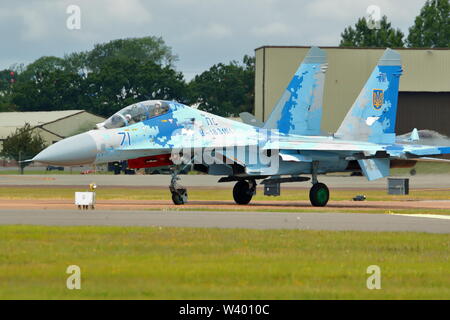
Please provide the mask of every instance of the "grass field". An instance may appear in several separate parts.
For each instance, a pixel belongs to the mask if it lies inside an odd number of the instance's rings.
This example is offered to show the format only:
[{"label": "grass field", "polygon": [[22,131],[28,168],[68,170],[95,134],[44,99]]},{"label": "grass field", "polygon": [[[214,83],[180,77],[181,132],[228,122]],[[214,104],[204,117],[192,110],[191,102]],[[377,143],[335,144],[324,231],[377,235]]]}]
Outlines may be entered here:
[{"label": "grass field", "polygon": [[[449,255],[450,243],[449,235],[440,235],[413,233],[330,232],[318,231],[278,230],[252,230],[134,227],[70,227],[0,226],[0,299],[114,299],[118,298],[133,299],[334,299],[450,299]],[[67,290],[66,285],[66,268],[70,265],[78,265],[81,269],[81,290]],[[366,270],[369,265],[378,265],[381,269],[381,290],[367,290],[366,285],[367,276]]]},{"label": "grass field", "polygon": [[[443,214],[450,215],[450,209],[424,208],[372,208],[368,207],[355,209],[329,206],[324,208],[312,207],[302,207],[282,208],[278,207],[268,208],[253,206],[244,206],[238,209],[222,208],[212,205],[201,204],[194,208],[198,211],[218,211],[222,210],[231,211],[240,211],[245,210],[267,212],[271,211],[282,212],[336,212],[351,213],[355,212],[366,213],[387,213],[416,214]],[[450,200],[450,189],[426,190],[412,190],[408,196],[387,195],[385,190],[342,190],[336,189],[331,192],[331,201],[350,200],[357,194],[363,194],[367,197],[367,201],[432,200]],[[0,187],[0,199],[22,200],[68,200],[73,201],[75,191],[83,191],[79,188],[56,188],[14,187],[10,188]],[[120,200],[124,201],[131,200],[164,200],[171,201],[169,191],[165,188],[138,189],[130,188],[101,188],[96,191],[97,201],[106,200]],[[190,188],[189,193],[189,201],[206,201],[230,201],[233,205],[231,190],[225,188],[215,189],[212,193],[210,188]],[[288,203],[292,201],[309,201],[309,193],[307,189],[294,189],[284,188],[280,197],[265,197],[261,189],[252,199],[252,203],[260,201],[271,201]],[[180,206],[176,210],[193,210],[192,206],[188,207]],[[164,210],[165,206],[159,207],[152,206],[150,210]],[[355,201],[356,206],[362,204]]]},{"label": "grass field", "polygon": [[[446,200],[450,199],[450,189],[420,189],[410,190],[410,194],[402,196],[396,195],[388,195],[385,190],[363,189],[354,190],[344,189],[331,189],[330,194],[330,200],[351,200],[356,194],[364,194],[368,201],[420,200]],[[74,199],[74,191],[83,191],[83,187],[73,188],[17,187],[0,187],[0,199]],[[98,200],[153,200],[170,199],[170,193],[168,188],[115,188],[101,187],[96,191]],[[232,200],[232,189],[230,185],[230,188],[212,188],[201,187],[189,189],[189,200]],[[294,201],[309,200],[309,191],[306,186],[304,189],[298,189],[284,188],[279,197],[268,197],[263,195],[263,190],[259,190],[252,200],[253,201],[271,200],[272,201]]]}]

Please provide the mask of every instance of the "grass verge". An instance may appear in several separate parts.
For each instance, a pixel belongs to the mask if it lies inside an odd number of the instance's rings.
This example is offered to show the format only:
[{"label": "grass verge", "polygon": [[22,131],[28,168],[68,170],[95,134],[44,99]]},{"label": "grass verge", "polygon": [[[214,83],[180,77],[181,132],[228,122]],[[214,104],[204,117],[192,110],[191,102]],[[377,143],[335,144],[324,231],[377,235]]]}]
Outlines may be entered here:
[{"label": "grass verge", "polygon": [[[368,189],[348,190],[331,189],[330,194],[330,200],[340,201],[343,200],[350,200],[358,194],[364,194],[368,201],[388,201],[411,200],[450,200],[450,189],[418,189],[410,190],[410,194],[402,196],[394,195],[387,195],[385,190]],[[57,188],[35,187],[0,187],[0,199],[41,199],[45,200],[56,199],[63,199],[70,200],[74,199],[74,192],[79,191],[84,191],[82,187],[76,188]],[[98,200],[170,200],[170,193],[168,188],[151,188],[147,189],[139,188],[115,188],[101,187],[96,190]],[[209,201],[218,200],[232,200],[232,194],[231,189],[225,188],[211,189],[212,188],[189,188],[189,200],[205,200]],[[251,201],[298,201],[309,200],[309,192],[307,188],[301,189],[296,189],[284,188],[280,197],[268,197],[263,195],[263,190],[260,188]]]},{"label": "grass verge", "polygon": [[[335,232],[329,231],[203,229],[190,228],[94,227],[0,226],[0,299],[247,299],[450,299],[449,259],[450,239],[448,235],[409,233]],[[67,290],[66,285],[66,268],[70,265],[78,265],[81,269],[81,290]],[[368,290],[365,285],[369,275],[365,272],[370,265],[378,265],[381,269],[381,290]]]}]

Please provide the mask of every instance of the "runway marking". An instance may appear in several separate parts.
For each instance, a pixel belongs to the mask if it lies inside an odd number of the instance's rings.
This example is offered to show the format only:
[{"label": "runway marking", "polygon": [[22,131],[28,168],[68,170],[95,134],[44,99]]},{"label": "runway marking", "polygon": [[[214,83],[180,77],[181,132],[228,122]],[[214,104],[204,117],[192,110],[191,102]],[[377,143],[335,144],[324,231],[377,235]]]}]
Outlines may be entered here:
[{"label": "runway marking", "polygon": [[450,215],[444,215],[426,214],[391,214],[394,215],[399,216],[416,217],[427,218],[444,219],[450,220]]}]

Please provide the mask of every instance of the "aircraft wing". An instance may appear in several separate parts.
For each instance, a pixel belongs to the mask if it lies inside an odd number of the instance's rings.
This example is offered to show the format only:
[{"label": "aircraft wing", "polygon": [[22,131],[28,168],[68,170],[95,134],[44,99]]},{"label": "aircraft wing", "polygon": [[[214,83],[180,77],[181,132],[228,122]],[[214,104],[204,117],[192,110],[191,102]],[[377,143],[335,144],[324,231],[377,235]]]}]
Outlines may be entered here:
[{"label": "aircraft wing", "polygon": [[289,138],[285,139],[280,139],[269,141],[263,148],[267,150],[273,149],[286,150],[329,151],[333,152],[334,151],[362,152],[371,152],[382,151],[384,150],[381,145],[371,143],[367,143],[342,141],[342,142],[334,140],[323,141],[323,140],[316,142],[312,140],[301,140]]},{"label": "aircraft wing", "polygon": [[416,158],[446,154],[450,154],[450,147],[446,146],[435,146],[392,144],[380,144],[354,141],[342,141],[330,139],[326,141],[320,139],[316,142],[312,139],[299,139],[288,137],[270,141],[264,146],[264,149],[295,150],[321,151],[338,152],[342,151],[352,153],[362,152],[372,154],[381,151],[385,151],[390,155],[394,157],[409,158]]},{"label": "aircraft wing", "polygon": [[[428,157],[445,154],[450,154],[450,147],[427,146],[417,145],[385,144],[380,144],[359,142],[332,140],[324,142],[317,142],[288,138],[278,140],[267,143],[264,148],[268,150],[274,150],[275,149],[282,150],[281,155],[283,158],[283,150],[288,151],[303,151],[302,154],[293,155],[294,161],[309,161],[318,160],[322,155],[337,153],[349,157],[357,155],[356,159],[362,170],[369,181],[375,180],[389,175],[390,161],[391,157],[403,159],[409,159],[429,161],[450,161]],[[301,155],[307,153],[314,152],[313,155],[303,159]],[[375,156],[381,152],[381,157]]]}]

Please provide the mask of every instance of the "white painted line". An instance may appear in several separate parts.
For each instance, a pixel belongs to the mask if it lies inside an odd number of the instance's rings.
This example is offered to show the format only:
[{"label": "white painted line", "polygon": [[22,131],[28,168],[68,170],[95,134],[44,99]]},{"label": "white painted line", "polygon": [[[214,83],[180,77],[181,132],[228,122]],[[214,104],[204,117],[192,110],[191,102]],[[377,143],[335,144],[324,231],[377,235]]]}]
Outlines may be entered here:
[{"label": "white painted line", "polygon": [[450,215],[444,215],[426,214],[391,214],[393,215],[400,216],[415,217],[426,218],[430,218],[443,219],[450,220]]}]

